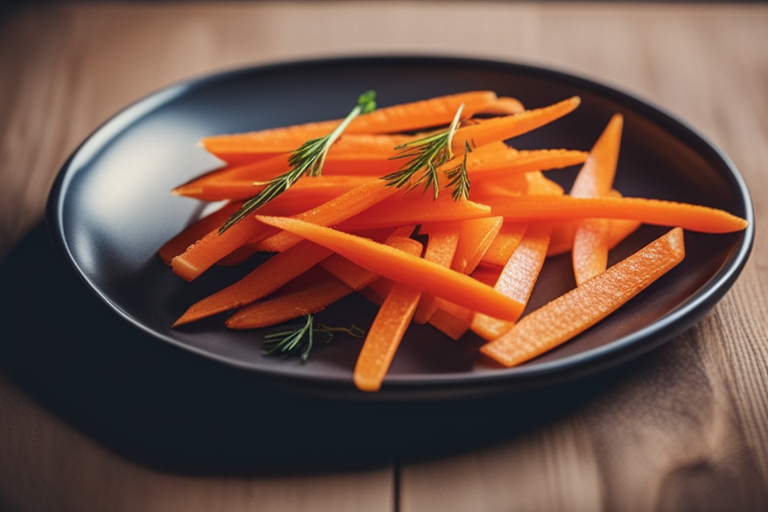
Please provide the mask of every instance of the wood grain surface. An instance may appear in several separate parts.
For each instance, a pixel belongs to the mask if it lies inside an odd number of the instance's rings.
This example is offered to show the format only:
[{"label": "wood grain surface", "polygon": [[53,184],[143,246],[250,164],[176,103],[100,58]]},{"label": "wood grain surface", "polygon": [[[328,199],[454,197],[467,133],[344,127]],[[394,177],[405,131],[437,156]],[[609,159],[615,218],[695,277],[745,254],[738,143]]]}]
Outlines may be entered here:
[{"label": "wood grain surface", "polygon": [[[661,348],[622,367],[562,389],[509,400],[463,405],[461,419],[443,410],[426,433],[413,424],[417,409],[394,409],[386,416],[402,433],[374,464],[334,466],[332,449],[315,456],[323,464],[271,471],[268,457],[256,471],[187,471],[154,463],[150,454],[172,445],[178,432],[155,438],[153,428],[114,407],[115,397],[95,394],[100,384],[67,373],[64,361],[77,365],[86,349],[66,327],[56,342],[29,339],[17,344],[19,329],[59,318],[46,313],[37,318],[26,312],[55,308],[68,301],[68,287],[23,296],[19,315],[1,311],[0,360],[0,511],[246,511],[543,511],[768,510],[768,232],[768,5],[459,2],[300,2],[125,4],[45,4],[12,12],[0,21],[0,257],[3,265],[44,271],[53,261],[16,262],[47,250],[41,220],[49,186],[63,161],[92,130],[125,105],[168,84],[234,67],[302,58],[362,54],[437,54],[499,59],[548,66],[598,80],[644,98],[690,123],[722,149],[741,171],[753,195],[758,233],[751,258],[733,289],[700,323]],[[283,439],[278,431],[262,442],[284,444],[329,442],[308,426],[305,439]],[[156,442],[146,457],[133,457],[131,438]],[[186,419],[156,410],[169,425],[183,425]],[[154,371],[156,382],[166,382],[150,363],[132,376]],[[433,443],[407,442],[410,430]],[[188,373],[214,371],[190,361]],[[130,403],[131,388],[116,387],[123,399]],[[213,421],[209,427],[225,438],[227,431]],[[275,418],[249,419],[256,426]],[[129,348],[114,358],[131,358]],[[301,449],[291,455],[300,463]]]}]

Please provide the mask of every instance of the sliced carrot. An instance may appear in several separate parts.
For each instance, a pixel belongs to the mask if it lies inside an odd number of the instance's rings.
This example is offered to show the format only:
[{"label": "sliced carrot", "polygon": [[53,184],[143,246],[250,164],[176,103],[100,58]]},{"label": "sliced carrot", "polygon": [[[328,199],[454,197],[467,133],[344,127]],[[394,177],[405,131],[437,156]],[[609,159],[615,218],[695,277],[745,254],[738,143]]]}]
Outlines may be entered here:
[{"label": "sliced carrot", "polygon": [[524,111],[525,109],[522,103],[517,98],[509,97],[498,97],[492,104],[477,112],[478,114],[507,115],[516,114]]},{"label": "sliced carrot", "polygon": [[489,217],[481,219],[463,221],[460,225],[459,237],[459,241],[453,261],[451,265],[452,269],[465,274],[469,274],[475,269],[486,252],[501,229],[504,222],[502,217]]},{"label": "sliced carrot", "polygon": [[[320,203],[328,201],[342,194],[375,178],[366,176],[322,175],[317,177],[305,177],[299,180],[279,197],[286,201],[292,201]],[[180,195],[204,201],[237,200],[243,200],[248,199],[260,193],[266,185],[264,182],[256,183],[250,180],[217,180],[211,181],[193,189],[185,189]]]},{"label": "sliced carrot", "polygon": [[[265,238],[277,231],[257,222],[252,215],[237,223],[220,235],[216,229],[210,232],[180,255],[172,260],[173,271],[190,282],[221,259],[245,244],[260,237]],[[374,180],[317,207],[296,216],[299,219],[309,219],[318,224],[332,225],[348,218],[393,194],[397,190],[385,186],[383,182]],[[269,212],[270,203],[260,209],[261,212]],[[299,238],[295,238],[291,243],[296,243]]]},{"label": "sliced carrot", "polygon": [[393,281],[406,283],[419,291],[429,293],[466,307],[471,307],[478,311],[504,319],[512,318],[519,313],[517,304],[488,286],[478,282],[466,275],[453,271],[390,247],[359,237],[296,219],[256,216],[261,222],[296,234],[331,249],[361,266]]},{"label": "sliced carrot", "polygon": [[237,201],[228,203],[210,214],[203,217],[185,228],[160,248],[158,253],[163,262],[170,265],[173,258],[184,252],[187,248],[209,232],[220,227],[230,216],[240,209],[242,202]]},{"label": "sliced carrot", "polygon": [[512,329],[502,336],[480,348],[481,353],[507,367],[518,365],[562,344],[606,317],[679,263],[685,256],[683,232],[679,227],[669,232],[600,274],[521,319]]},{"label": "sliced carrot", "polygon": [[438,308],[429,320],[429,324],[436,328],[454,340],[458,340],[468,331],[472,320],[475,314],[474,310],[451,303],[447,301],[441,301]]},{"label": "sliced carrot", "polygon": [[[372,392],[378,391],[417,306],[421,293],[407,285],[400,283],[394,283],[383,302],[368,332],[353,372],[353,381],[360,390]],[[416,257],[420,254],[422,249],[421,244],[414,240],[408,239],[413,248],[405,252]]]},{"label": "sliced carrot", "polygon": [[[432,262],[447,268],[451,266],[459,241],[459,232],[456,230],[442,233],[432,233],[428,235],[428,239],[424,255],[424,259]],[[432,295],[426,294],[422,294],[417,308],[413,318],[414,322],[418,324],[425,324],[434,313],[438,306],[438,300]]]},{"label": "sliced carrot", "polygon": [[407,224],[417,224],[443,222],[454,222],[488,217],[491,211],[490,207],[470,200],[464,200],[454,201],[450,195],[444,194],[436,199],[431,195],[424,195],[416,193],[406,194],[401,189],[400,194],[387,199],[339,225],[340,230],[344,231],[390,227]]},{"label": "sliced carrot", "polygon": [[585,198],[576,198],[568,196],[519,196],[492,203],[493,213],[511,221],[564,220],[579,218],[609,218],[635,220],[640,222],[664,226],[679,226],[689,230],[710,233],[723,233],[739,231],[747,228],[747,221],[722,210],[698,205],[653,199],[617,197]]},{"label": "sliced carrot", "polygon": [[225,321],[227,327],[231,329],[251,329],[271,326],[309,314],[313,314],[323,310],[329,305],[351,294],[353,290],[331,275],[331,278],[317,281],[308,284],[303,288],[284,295],[262,301],[252,303],[240,309]]},{"label": "sliced carrot", "polygon": [[467,158],[467,170],[473,182],[477,180],[493,180],[505,177],[513,173],[524,173],[533,171],[559,169],[580,164],[586,161],[588,153],[582,151],[562,149],[530,150],[514,150],[510,148],[505,151],[496,151],[478,155],[476,150],[469,154]]},{"label": "sliced carrot", "polygon": [[[394,147],[412,140],[413,136],[405,135],[347,134],[339,137],[327,153],[327,160],[343,159],[352,157],[385,160],[391,155]],[[209,149],[212,154],[231,165],[246,165],[252,163],[257,164],[266,160],[280,156],[288,156],[302,145],[307,139],[288,137],[263,142],[258,144],[248,141],[237,145],[232,140],[224,147],[217,147]]]},{"label": "sliced carrot", "polygon": [[527,223],[522,223],[504,222],[501,227],[499,232],[481,258],[481,263],[503,267],[507,262],[520,243],[527,228]]},{"label": "sliced carrot", "polygon": [[514,115],[488,119],[478,123],[459,128],[454,135],[452,142],[452,150],[454,154],[460,155],[464,154],[465,143],[473,147],[479,147],[489,143],[509,139],[523,134],[545,125],[573,111],[580,103],[580,97],[571,98],[549,106],[537,109],[529,110]]},{"label": "sliced carrot", "polygon": [[[621,114],[615,114],[591,150],[589,156],[575,179],[570,195],[574,197],[606,197],[611,192],[619,155],[623,118]],[[606,219],[582,219],[577,223],[572,252],[572,258],[576,283],[579,284],[604,271],[607,265],[609,246],[610,221]]]},{"label": "sliced carrot", "polygon": [[[355,118],[345,130],[345,134],[378,134],[407,132],[449,124],[453,119],[459,107],[463,104],[463,117],[468,118],[476,112],[494,104],[498,98],[492,91],[471,91],[436,98],[381,108]],[[203,139],[203,145],[211,153],[228,162],[236,161],[244,151],[269,144],[288,146],[291,151],[307,140],[327,135],[339,125],[341,119],[264,130],[240,134],[211,136]]]},{"label": "sliced carrot", "polygon": [[331,250],[305,240],[290,249],[269,258],[240,280],[192,305],[172,326],[176,327],[245,305],[267,296],[310,268],[332,254]]},{"label": "sliced carrot", "polygon": [[[529,225],[521,242],[506,264],[494,287],[498,291],[520,303],[522,310],[526,306],[545,260],[550,238],[551,227],[547,224],[534,224]],[[512,328],[515,320],[502,320],[481,314],[476,314],[472,321],[470,328],[486,340],[495,339]]]}]

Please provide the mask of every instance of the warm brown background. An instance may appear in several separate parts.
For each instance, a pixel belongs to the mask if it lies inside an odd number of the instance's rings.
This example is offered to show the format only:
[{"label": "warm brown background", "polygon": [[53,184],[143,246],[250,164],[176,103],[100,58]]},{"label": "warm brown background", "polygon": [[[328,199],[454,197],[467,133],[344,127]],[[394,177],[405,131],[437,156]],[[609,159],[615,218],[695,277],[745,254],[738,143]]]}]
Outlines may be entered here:
[{"label": "warm brown background", "polygon": [[[577,73],[639,95],[689,121],[730,156],[744,176],[754,197],[758,228],[753,255],[737,284],[702,322],[657,351],[596,379],[570,386],[575,402],[542,395],[563,411],[553,415],[509,401],[487,405],[537,417],[530,425],[501,432],[498,425],[467,424],[466,435],[482,437],[489,430],[494,438],[485,443],[462,443],[462,429],[449,430],[460,449],[438,448],[413,459],[394,454],[361,470],[329,464],[272,474],[267,463],[257,471],[212,470],[190,474],[137,457],[88,421],[94,410],[115,411],[106,404],[72,399],[65,382],[43,376],[68,375],[54,360],[42,371],[31,348],[15,345],[20,319],[2,310],[2,343],[12,348],[0,351],[0,510],[221,511],[258,510],[307,511],[686,510],[767,510],[768,506],[768,243],[765,228],[768,217],[768,6],[466,2],[302,2],[41,5],[7,13],[0,21],[0,257],[8,268],[11,251],[35,225],[32,253],[46,250],[40,223],[48,187],[61,163],[83,138],[120,107],[167,84],[233,67],[301,58],[373,53],[432,53],[521,61]],[[28,309],[45,311],[67,301],[68,291],[30,294]],[[48,351],[60,350],[63,362],[78,360],[60,344],[79,341],[65,329]],[[89,382],[82,389],[85,397],[101,383]],[[309,442],[324,442],[309,434]]]}]

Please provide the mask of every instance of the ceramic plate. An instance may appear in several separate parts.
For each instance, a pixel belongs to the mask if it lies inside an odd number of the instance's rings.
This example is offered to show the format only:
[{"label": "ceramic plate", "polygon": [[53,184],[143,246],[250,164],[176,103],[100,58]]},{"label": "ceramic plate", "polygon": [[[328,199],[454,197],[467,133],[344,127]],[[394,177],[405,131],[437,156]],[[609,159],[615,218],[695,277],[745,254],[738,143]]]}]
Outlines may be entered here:
[{"label": "ceramic plate", "polygon": [[[58,249],[95,293],[127,321],[163,341],[250,372],[267,383],[325,396],[394,399],[432,399],[490,393],[570,379],[614,365],[654,348],[697,322],[733,284],[749,255],[754,234],[752,205],[745,184],[729,159],[694,130],[672,116],[636,98],[592,81],[550,70],[509,63],[434,57],[367,57],[278,64],[210,76],[166,88],[126,108],[94,132],[64,165],[53,187],[48,204],[47,221]],[[342,337],[316,349],[308,362],[262,356],[261,340],[269,330],[227,331],[220,316],[175,330],[171,325],[190,304],[247,272],[247,266],[216,268],[191,284],[177,277],[155,256],[159,246],[203,213],[204,206],[193,200],[170,195],[171,188],[221,164],[197,145],[203,136],[343,117],[360,92],[375,89],[381,106],[474,89],[488,89],[520,99],[528,108],[540,107],[579,94],[583,103],[573,114],[513,141],[515,147],[589,149],[614,113],[621,112],[626,120],[615,186],[622,194],[697,203],[726,210],[751,221],[748,231],[733,234],[713,235],[686,232],[686,260],[602,323],[542,357],[512,369],[491,368],[476,359],[481,340],[472,334],[454,342],[429,326],[412,326],[402,343],[380,393],[361,395],[351,385],[351,373],[361,341]],[[529,311],[574,286],[569,257],[565,255],[548,260],[531,299]],[[376,309],[357,294],[317,315],[327,323],[369,325]],[[667,230],[645,225],[612,252],[611,262],[619,260]],[[565,169],[548,174],[568,188],[578,169]]]}]

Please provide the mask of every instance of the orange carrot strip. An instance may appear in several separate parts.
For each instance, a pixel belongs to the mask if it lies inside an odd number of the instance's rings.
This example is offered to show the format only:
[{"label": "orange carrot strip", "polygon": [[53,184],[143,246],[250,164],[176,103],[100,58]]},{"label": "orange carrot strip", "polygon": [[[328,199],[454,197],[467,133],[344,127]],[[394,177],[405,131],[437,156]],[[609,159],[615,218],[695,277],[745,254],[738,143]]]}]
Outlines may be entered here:
[{"label": "orange carrot strip", "polygon": [[[263,236],[265,238],[276,231],[257,222],[252,215],[237,223],[220,235],[217,230],[213,230],[172,261],[173,271],[190,282],[218,261],[246,243]],[[348,218],[393,194],[397,190],[385,186],[383,182],[374,180],[317,207],[295,216],[299,219],[310,219],[317,224],[332,225]],[[270,203],[259,209],[265,213],[269,212]],[[297,238],[291,242],[296,243]]]},{"label": "orange carrot strip", "polygon": [[475,314],[474,310],[451,303],[447,301],[440,301],[440,305],[430,319],[428,323],[454,340],[458,340],[469,330],[469,326]]},{"label": "orange carrot strip", "polygon": [[287,250],[273,256],[235,283],[199,301],[192,306],[174,323],[174,327],[182,325],[248,304],[266,296],[278,289],[319,262],[331,255],[332,251],[327,248],[305,241]]},{"label": "orange carrot strip", "polygon": [[369,330],[353,372],[353,381],[358,389],[369,392],[378,391],[417,306],[421,292],[401,283],[396,283],[384,301]]},{"label": "orange carrot strip", "polygon": [[465,274],[470,274],[477,266],[485,253],[501,229],[504,222],[502,217],[487,217],[489,218],[463,221],[460,226],[458,246],[451,267],[452,269]]},{"label": "orange carrot strip", "polygon": [[[447,268],[451,265],[458,245],[459,237],[459,232],[457,230],[452,232],[436,233],[429,234],[425,252],[424,259],[432,262]],[[432,295],[426,294],[422,294],[420,301],[414,315],[413,319],[415,323],[422,324],[426,323],[438,307],[438,300]]]},{"label": "orange carrot strip", "polygon": [[499,97],[489,106],[477,112],[478,114],[507,115],[516,114],[524,111],[525,109],[522,103],[518,99],[511,97]]},{"label": "orange carrot strip", "polygon": [[417,290],[438,296],[450,301],[502,319],[512,318],[519,313],[517,304],[488,286],[478,282],[467,276],[385,245],[379,244],[369,240],[297,219],[257,216],[260,222],[292,232],[338,253],[361,266],[393,281],[407,283]]},{"label": "orange carrot strip", "polygon": [[[316,177],[304,177],[279,196],[286,201],[296,200],[310,202],[325,202],[375,178],[366,176],[352,176],[323,175]],[[250,180],[218,180],[211,181],[193,189],[189,188],[178,194],[203,201],[242,200],[248,199],[260,193],[265,188],[265,183],[256,184]]]},{"label": "orange carrot strip", "polygon": [[739,231],[747,228],[747,221],[722,210],[691,204],[643,198],[610,197],[592,198],[576,198],[568,196],[522,196],[507,198],[502,202],[491,203],[494,215],[500,215],[511,221],[558,220],[580,218],[609,218],[635,220],[646,223],[664,226],[677,226],[694,231],[709,233],[723,233]]},{"label": "orange carrot strip", "polygon": [[[372,392],[379,390],[396,351],[409,324],[419,301],[421,292],[401,283],[394,283],[382,304],[368,332],[353,372],[353,381],[360,390]],[[404,252],[417,258],[422,250],[421,244],[414,240],[404,239],[414,247]]]},{"label": "orange carrot strip", "polygon": [[[345,130],[345,134],[377,134],[405,132],[449,124],[452,120],[460,105],[464,104],[463,117],[468,118],[476,112],[494,104],[497,99],[496,93],[489,91],[471,91],[461,93],[381,108],[355,118]],[[206,149],[226,161],[244,148],[257,147],[275,142],[295,149],[307,140],[326,135],[335,129],[342,120],[339,119],[264,130],[240,134],[211,136],[203,139],[203,144]]]},{"label": "orange carrot strip", "polygon": [[[231,140],[225,146],[219,145],[212,147],[206,147],[212,154],[231,165],[242,165],[252,163],[258,163],[282,155],[287,156],[302,145],[307,139],[289,137],[267,141],[257,144],[248,140],[238,144]],[[413,136],[405,135],[343,134],[333,145],[328,152],[327,159],[347,158],[351,156],[385,159],[391,155],[394,147],[400,144],[413,140]],[[321,136],[326,136],[332,129]]]},{"label": "orange carrot strip", "polygon": [[588,153],[582,151],[561,149],[529,150],[514,150],[510,148],[505,151],[498,151],[477,155],[474,151],[467,156],[467,170],[473,183],[478,180],[497,179],[513,173],[524,173],[533,171],[558,169],[580,164],[586,161]]},{"label": "orange carrot strip", "polygon": [[520,223],[504,222],[496,237],[486,251],[481,259],[481,263],[500,266],[504,266],[520,243],[528,225],[525,223]]},{"label": "orange carrot strip", "polygon": [[184,252],[187,248],[209,232],[219,227],[233,214],[241,207],[242,202],[231,202],[226,204],[219,209],[191,224],[185,228],[160,248],[158,253],[163,262],[170,265],[173,258]]},{"label": "orange carrot strip", "polygon": [[305,288],[267,300],[255,302],[240,309],[226,320],[226,326],[231,329],[248,329],[268,327],[309,314],[313,314],[323,310],[329,305],[351,294],[353,290],[337,279],[332,278],[311,283]]},{"label": "orange carrot strip", "polygon": [[491,211],[490,207],[473,201],[465,200],[454,201],[449,195],[443,194],[435,200],[432,195],[409,194],[404,197],[401,193],[374,206],[339,225],[339,229],[343,231],[389,227],[407,224],[417,224],[439,222],[453,222],[488,217]]},{"label": "orange carrot strip", "polygon": [[[494,287],[498,291],[519,302],[523,310],[528,301],[545,260],[550,237],[551,227],[546,224],[532,224],[526,231],[524,237],[505,266]],[[486,340],[491,340],[499,337],[513,327],[514,321],[496,319],[482,314],[476,314],[472,321],[470,328]]]},{"label": "orange carrot strip", "polygon": [[630,256],[574,289],[521,319],[515,327],[499,338],[481,347],[480,352],[507,367],[518,365],[560,345],[603,319],[675,266],[684,258],[685,252],[682,228],[675,228]]},{"label": "orange carrot strip", "polygon": [[[570,193],[574,197],[601,197],[608,196],[612,189],[619,153],[623,121],[622,114],[615,114],[591,150],[589,156],[576,178]],[[572,250],[572,258],[576,283],[579,284],[604,271],[607,265],[609,247],[608,242],[610,227],[610,219],[582,219],[577,223]]]},{"label": "orange carrot strip", "polygon": [[505,140],[528,132],[545,125],[573,111],[580,103],[580,97],[571,98],[549,106],[537,109],[529,110],[509,116],[488,119],[478,123],[459,128],[454,135],[452,143],[452,151],[457,155],[463,155],[466,143],[473,147],[478,147],[493,142]]}]

